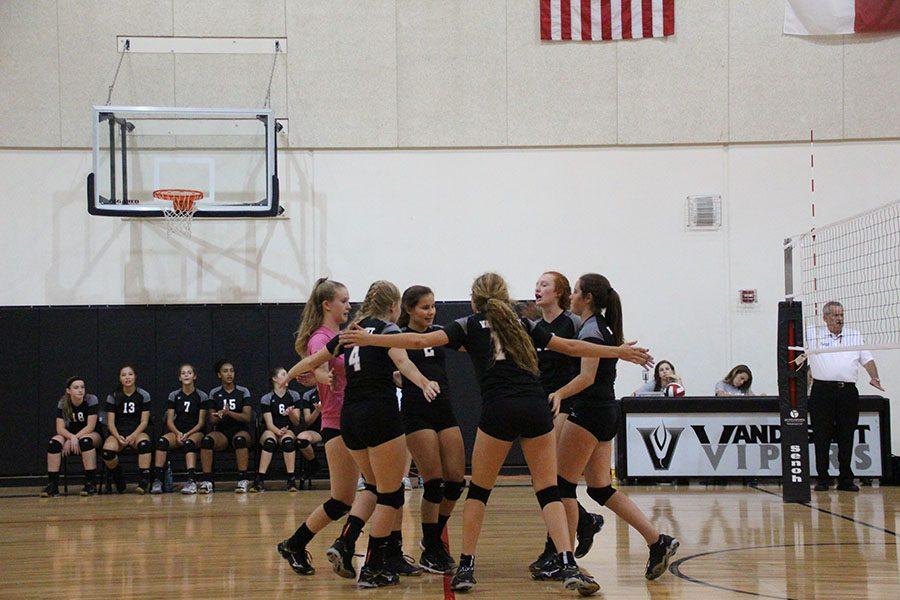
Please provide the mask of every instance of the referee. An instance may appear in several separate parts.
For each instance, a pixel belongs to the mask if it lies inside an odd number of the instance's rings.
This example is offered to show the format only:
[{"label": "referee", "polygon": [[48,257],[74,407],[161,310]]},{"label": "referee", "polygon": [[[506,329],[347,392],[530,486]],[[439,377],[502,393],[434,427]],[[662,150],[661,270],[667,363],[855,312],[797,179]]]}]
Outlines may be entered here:
[{"label": "referee", "polygon": [[[856,386],[859,365],[863,367],[870,377],[870,386],[883,391],[874,359],[870,352],[863,350],[851,350],[810,354],[809,359],[810,373],[813,379],[809,403],[809,409],[815,447],[816,467],[818,481],[814,488],[817,491],[827,491],[831,483],[829,472],[829,456],[831,441],[836,437],[838,448],[839,478],[837,490],[858,492],[859,488],[854,482],[851,464],[854,436],[859,417],[859,393]],[[809,348],[820,350],[843,346],[860,347],[864,342],[859,331],[844,327],[844,309],[840,302],[832,301],[824,304],[823,319],[826,325],[807,330],[807,344]]]}]

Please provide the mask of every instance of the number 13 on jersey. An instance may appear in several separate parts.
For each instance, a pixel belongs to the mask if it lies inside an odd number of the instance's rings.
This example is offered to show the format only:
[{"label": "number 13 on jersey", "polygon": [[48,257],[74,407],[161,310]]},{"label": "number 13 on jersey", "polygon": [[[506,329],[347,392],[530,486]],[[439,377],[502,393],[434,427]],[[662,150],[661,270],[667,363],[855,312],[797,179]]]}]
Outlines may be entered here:
[{"label": "number 13 on jersey", "polygon": [[[360,347],[358,346],[354,346],[351,351],[349,358],[349,363],[353,368],[355,372],[359,372],[361,370],[360,355],[359,357]],[[374,333],[375,328],[368,327],[364,329],[369,333]]]}]

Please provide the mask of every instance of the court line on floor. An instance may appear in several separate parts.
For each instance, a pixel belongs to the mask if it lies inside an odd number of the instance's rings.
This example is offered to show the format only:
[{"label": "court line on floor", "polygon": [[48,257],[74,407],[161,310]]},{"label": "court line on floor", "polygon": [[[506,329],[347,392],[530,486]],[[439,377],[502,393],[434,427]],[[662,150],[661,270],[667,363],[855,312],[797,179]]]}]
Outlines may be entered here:
[{"label": "court line on floor", "polygon": [[834,546],[875,545],[883,545],[876,542],[834,542],[820,543],[815,542],[799,544],[781,544],[743,547],[709,551],[688,556],[671,563],[669,570],[673,575],[696,584],[717,589],[763,598],[768,598],[780,600],[798,600],[787,596],[778,596],[723,586],[698,579],[684,573],[680,569],[682,564],[693,559],[713,555],[748,550],[782,548],[799,547]]},{"label": "court line on floor", "polygon": [[[800,504],[814,510],[840,518],[851,522],[860,525],[874,529],[897,537],[897,533],[891,530],[867,523],[848,516],[815,506],[808,502],[801,502]],[[749,488],[784,499],[781,494],[759,487],[755,485],[750,485]]]}]

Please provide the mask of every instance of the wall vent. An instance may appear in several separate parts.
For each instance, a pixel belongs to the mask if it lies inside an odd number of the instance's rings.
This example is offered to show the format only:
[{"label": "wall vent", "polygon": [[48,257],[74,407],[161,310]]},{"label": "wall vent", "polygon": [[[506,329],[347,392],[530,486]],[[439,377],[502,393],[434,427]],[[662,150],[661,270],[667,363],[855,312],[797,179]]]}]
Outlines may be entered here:
[{"label": "wall vent", "polygon": [[716,195],[714,196],[688,196],[686,206],[686,227],[690,230],[717,230],[721,228],[722,222],[721,196]]}]

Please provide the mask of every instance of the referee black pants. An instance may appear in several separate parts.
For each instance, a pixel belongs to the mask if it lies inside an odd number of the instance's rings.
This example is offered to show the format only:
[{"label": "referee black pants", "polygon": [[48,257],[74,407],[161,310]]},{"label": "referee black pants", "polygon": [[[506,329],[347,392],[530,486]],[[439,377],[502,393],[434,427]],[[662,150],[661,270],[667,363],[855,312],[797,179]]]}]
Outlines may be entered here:
[{"label": "referee black pants", "polygon": [[854,437],[859,418],[859,395],[856,385],[852,383],[843,383],[814,380],[809,400],[809,410],[815,447],[816,467],[817,476],[820,481],[829,480],[829,453],[832,440],[836,439],[838,446],[839,481],[851,481],[853,477],[851,465]]}]

